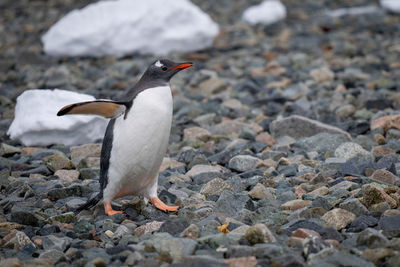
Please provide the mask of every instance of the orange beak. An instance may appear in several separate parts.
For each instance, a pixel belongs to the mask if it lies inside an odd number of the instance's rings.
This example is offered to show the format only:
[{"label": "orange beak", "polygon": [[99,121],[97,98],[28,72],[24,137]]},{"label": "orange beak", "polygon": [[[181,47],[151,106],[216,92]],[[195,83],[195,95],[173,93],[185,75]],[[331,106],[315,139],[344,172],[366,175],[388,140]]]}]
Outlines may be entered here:
[{"label": "orange beak", "polygon": [[190,67],[194,65],[190,62],[186,62],[188,63],[183,63],[179,64],[176,66],[170,69],[170,70],[179,69],[185,69]]}]

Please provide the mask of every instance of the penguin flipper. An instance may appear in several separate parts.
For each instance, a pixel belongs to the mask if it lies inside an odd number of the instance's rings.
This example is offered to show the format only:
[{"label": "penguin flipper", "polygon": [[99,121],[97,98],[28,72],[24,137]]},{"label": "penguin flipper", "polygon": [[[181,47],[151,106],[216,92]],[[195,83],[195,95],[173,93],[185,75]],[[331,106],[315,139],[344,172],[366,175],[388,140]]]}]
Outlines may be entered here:
[{"label": "penguin flipper", "polygon": [[125,113],[128,104],[124,102],[120,102],[105,100],[96,100],[94,101],[80,102],[65,106],[57,112],[57,116],[60,116],[74,114],[81,114],[98,115],[102,116],[106,118],[115,118]]}]

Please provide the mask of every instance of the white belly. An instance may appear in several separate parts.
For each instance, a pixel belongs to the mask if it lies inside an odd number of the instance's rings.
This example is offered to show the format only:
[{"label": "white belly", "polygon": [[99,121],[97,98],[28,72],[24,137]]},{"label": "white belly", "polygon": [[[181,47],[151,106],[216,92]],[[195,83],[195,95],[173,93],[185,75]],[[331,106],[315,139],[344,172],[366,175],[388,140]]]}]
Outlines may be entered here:
[{"label": "white belly", "polygon": [[167,149],[171,125],[172,115],[172,97],[169,85],[145,90],[136,97],[126,119],[125,120],[123,115],[116,119],[114,126],[113,139],[108,176],[108,183],[104,191],[104,201],[110,201],[115,198],[133,194],[148,197],[153,197],[154,193],[156,194],[158,171]]}]

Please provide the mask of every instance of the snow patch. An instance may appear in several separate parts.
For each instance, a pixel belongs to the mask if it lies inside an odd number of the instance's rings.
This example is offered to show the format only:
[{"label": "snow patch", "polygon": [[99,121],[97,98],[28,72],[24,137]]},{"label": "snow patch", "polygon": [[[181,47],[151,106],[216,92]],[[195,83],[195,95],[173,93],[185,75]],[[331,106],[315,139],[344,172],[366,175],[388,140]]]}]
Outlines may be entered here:
[{"label": "snow patch", "polygon": [[326,13],[328,16],[335,17],[347,16],[347,15],[351,16],[352,15],[362,15],[367,14],[376,13],[381,11],[381,9],[376,6],[372,5],[368,5],[370,6],[355,7],[349,8],[342,8],[334,10],[327,11]]},{"label": "snow patch", "polygon": [[15,117],[7,133],[11,138],[19,141],[26,146],[45,146],[53,144],[62,144],[69,146],[95,142],[95,141],[103,138],[108,121],[109,120],[99,116],[77,115],[69,115],[58,117],[56,114],[63,106],[78,102],[96,100],[93,96],[58,89],[52,90],[35,89],[33,90],[27,90],[18,97],[15,109]]},{"label": "snow patch", "polygon": [[258,5],[252,6],[245,10],[242,16],[243,20],[247,22],[252,25],[259,24],[269,25],[279,21],[286,17],[286,9],[284,5],[280,1],[276,1],[272,0],[273,1],[265,1]]},{"label": "snow patch", "polygon": [[400,0],[381,0],[380,3],[383,8],[389,11],[395,13],[399,13],[400,15]]},{"label": "snow patch", "polygon": [[172,51],[187,52],[199,50],[211,46],[214,39],[219,31],[218,25],[212,21],[210,17],[198,7],[187,0],[175,0],[171,1],[159,0],[134,1],[129,0],[119,0],[115,1],[102,1],[91,4],[79,10],[73,10],[51,27],[42,38],[45,53],[54,56],[90,56],[99,57],[107,55],[119,57],[136,52],[143,54],[165,55]]}]

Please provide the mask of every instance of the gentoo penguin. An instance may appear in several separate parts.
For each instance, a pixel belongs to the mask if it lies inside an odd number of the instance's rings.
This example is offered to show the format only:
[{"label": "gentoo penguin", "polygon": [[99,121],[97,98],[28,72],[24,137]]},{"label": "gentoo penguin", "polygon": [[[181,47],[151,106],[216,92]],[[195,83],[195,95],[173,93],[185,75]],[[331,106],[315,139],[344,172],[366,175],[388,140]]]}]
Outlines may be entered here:
[{"label": "gentoo penguin", "polygon": [[127,92],[125,97],[126,101],[117,101],[99,100],[72,104],[64,107],[56,114],[60,116],[70,114],[94,114],[103,116],[111,119],[106,129],[101,152],[100,171],[100,192],[86,203],[77,209],[77,212],[92,207],[102,199],[106,213],[110,216],[122,212],[113,210],[111,204],[112,200],[128,195],[135,195],[142,196],[150,200],[155,207],[163,211],[177,211],[178,206],[168,206],[157,197],[158,171],[167,149],[172,119],[173,104],[169,81],[178,72],[192,66],[191,62],[179,63],[163,59],[156,61],[150,65],[136,85]]}]

